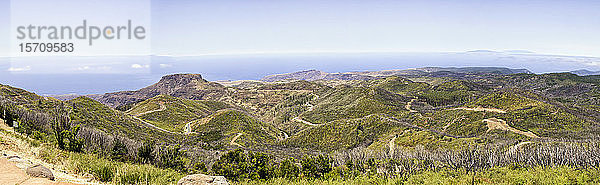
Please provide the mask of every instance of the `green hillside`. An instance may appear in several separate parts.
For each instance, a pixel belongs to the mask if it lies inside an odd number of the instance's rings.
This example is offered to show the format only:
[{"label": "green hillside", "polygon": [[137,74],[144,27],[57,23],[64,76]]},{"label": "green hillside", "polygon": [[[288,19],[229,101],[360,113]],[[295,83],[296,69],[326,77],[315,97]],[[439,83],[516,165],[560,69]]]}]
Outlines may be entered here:
[{"label": "green hillside", "polygon": [[216,101],[202,100],[190,100],[164,95],[157,96],[134,105],[127,113],[142,119],[164,129],[174,132],[181,132],[184,130],[184,126],[189,122],[208,116],[218,110],[230,108],[232,107],[228,104]]},{"label": "green hillside", "polygon": [[380,88],[356,87],[338,87],[327,92],[320,94],[318,99],[315,101],[314,110],[304,112],[299,116],[309,122],[316,124],[321,124],[340,119],[346,119],[361,118],[373,114],[383,113],[390,114],[402,114],[407,112],[404,106],[411,99],[408,97],[396,94]]},{"label": "green hillside", "polygon": [[[193,124],[192,129],[203,141],[211,143],[220,143],[227,146],[252,147],[257,145],[274,144],[281,135],[280,131],[271,124],[265,123],[250,116],[243,112],[235,110],[223,110],[209,116]],[[235,141],[232,140],[236,137]]]},{"label": "green hillside", "polygon": [[[170,75],[150,87],[135,92],[135,97],[123,92],[80,97],[66,101],[40,96],[25,90],[4,85],[0,85],[0,117],[17,125],[16,131],[36,142],[59,147],[70,152],[106,155],[108,160],[150,164],[163,168],[170,168],[185,173],[209,173],[244,179],[294,178],[351,179],[360,176],[377,177],[413,175],[430,171],[441,173],[440,169],[457,170],[468,174],[497,167],[513,170],[525,168],[565,165],[569,168],[586,169],[597,164],[597,139],[600,134],[600,78],[596,76],[582,77],[564,73],[546,74],[461,73],[449,71],[422,71],[416,73],[379,76],[356,80],[318,78],[314,81],[297,80],[256,83],[250,86],[221,85],[204,80],[200,75]],[[59,143],[66,141],[80,147],[72,149]],[[211,171],[209,165],[218,164],[216,170]],[[234,171],[228,172],[230,165],[236,166]],[[100,98],[105,104],[88,97]],[[112,109],[116,105],[121,105],[120,110]],[[70,119],[60,119],[63,113]]]},{"label": "green hillside", "polygon": [[135,119],[131,116],[119,111],[113,109],[92,99],[85,97],[80,97],[67,101],[72,108],[70,115],[71,123],[75,125],[78,124],[92,128],[98,129],[111,134],[124,134],[130,138],[135,138],[141,140],[150,139],[171,140],[176,139],[174,135],[157,130],[139,120]]}]

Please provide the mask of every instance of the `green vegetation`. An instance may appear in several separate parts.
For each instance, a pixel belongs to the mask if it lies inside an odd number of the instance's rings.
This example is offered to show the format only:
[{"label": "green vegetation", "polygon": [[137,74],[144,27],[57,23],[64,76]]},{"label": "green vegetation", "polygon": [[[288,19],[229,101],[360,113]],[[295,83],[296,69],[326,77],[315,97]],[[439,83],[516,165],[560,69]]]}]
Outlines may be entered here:
[{"label": "green vegetation", "polygon": [[30,145],[43,147],[41,154],[48,162],[65,164],[72,171],[93,174],[96,180],[118,184],[172,184],[185,174],[200,173],[225,176],[237,184],[457,184],[571,184],[585,184],[598,183],[598,143],[600,112],[600,77],[581,77],[568,74],[519,74],[513,75],[422,71],[417,73],[367,80],[343,81],[293,81],[270,83],[260,83],[242,88],[209,84],[196,75],[172,76],[150,87],[132,93],[139,96],[122,98],[127,95],[113,96],[115,109],[87,97],[81,97],[65,101],[41,97],[23,90],[0,85],[0,116],[19,133],[13,136],[26,140]]},{"label": "green vegetation", "polygon": [[84,126],[95,128],[111,134],[124,134],[128,137],[142,140],[151,139],[171,140],[175,138],[157,130],[147,126],[143,123],[124,113],[113,109],[96,101],[86,97],[79,97],[66,102],[73,108],[69,116],[71,120],[71,124],[80,124]]},{"label": "green vegetation", "polygon": [[245,147],[259,145],[272,144],[277,140],[278,130],[270,124],[262,122],[240,111],[234,110],[226,110],[214,114],[206,118],[205,123],[201,123],[193,127],[193,131],[198,133],[198,135],[203,141],[210,142],[226,143],[229,144],[235,136],[242,134],[236,139],[235,143]]},{"label": "green vegetation", "polygon": [[240,149],[231,151],[220,157],[213,165],[212,170],[214,173],[224,175],[228,179],[236,181],[242,179],[250,179],[254,180],[263,179],[267,179],[271,178],[274,173],[273,162],[270,156],[260,153],[256,153],[252,152],[244,153],[244,151]]},{"label": "green vegetation", "polygon": [[431,88],[430,84],[419,82],[413,82],[407,79],[401,77],[397,77],[391,76],[393,77],[383,78],[385,79],[374,80],[369,83],[374,84],[375,84],[375,87],[384,89],[389,91],[395,93],[407,96],[415,96],[417,93],[425,91]]},{"label": "green vegetation", "polygon": [[286,144],[297,147],[305,147],[330,151],[342,149],[349,149],[361,146],[367,146],[375,138],[381,137],[383,135],[394,129],[400,129],[405,128],[401,125],[397,125],[391,124],[383,117],[379,115],[374,115],[359,119],[340,120],[331,122],[310,128],[293,136],[286,141]]},{"label": "green vegetation", "polygon": [[67,169],[81,174],[88,173],[94,175],[97,181],[105,182],[109,182],[117,184],[174,184],[184,175],[173,170],[159,168],[146,164],[133,164],[113,161],[96,154],[91,154],[68,152],[49,147],[43,147],[40,153],[40,157],[47,162],[57,164],[64,164]]},{"label": "green vegetation", "polygon": [[160,95],[139,103],[129,110],[128,113],[150,122],[157,126],[170,131],[177,132],[181,132],[185,129],[183,128],[188,122],[200,119],[217,111],[224,109],[232,107],[222,102],[212,101],[206,101],[188,100],[165,95]]},{"label": "green vegetation", "polygon": [[330,91],[320,97],[313,111],[308,111],[301,114],[300,117],[309,122],[317,124],[321,124],[336,120],[345,119],[361,118],[373,114],[384,113],[394,115],[406,112],[405,105],[410,99],[407,97],[396,94],[380,88],[348,87],[341,87]]},{"label": "green vegetation", "polygon": [[475,107],[479,106],[487,108],[496,108],[501,109],[506,111],[510,111],[530,108],[535,106],[539,106],[544,104],[544,103],[537,101],[521,96],[513,92],[501,92],[497,93],[493,93],[480,98],[473,102],[467,105],[467,106],[471,107]]},{"label": "green vegetation", "polygon": [[[576,184],[595,184],[600,183],[600,179],[596,178],[600,174],[599,170],[580,170],[562,166],[560,167],[549,168],[537,167],[532,169],[520,168],[516,169],[508,167],[499,167],[479,172],[475,175],[461,171],[446,170],[434,171],[426,171],[406,178],[402,177],[370,176],[361,176],[349,179],[327,179],[323,180],[317,179],[296,179],[276,178],[265,181],[242,181],[233,184],[242,185],[272,185],[280,184],[299,185],[309,184],[322,185],[338,185],[347,184],[351,185],[372,184],[388,185],[403,184],[464,184],[524,184],[531,185]],[[472,182],[473,178],[476,181]]]}]

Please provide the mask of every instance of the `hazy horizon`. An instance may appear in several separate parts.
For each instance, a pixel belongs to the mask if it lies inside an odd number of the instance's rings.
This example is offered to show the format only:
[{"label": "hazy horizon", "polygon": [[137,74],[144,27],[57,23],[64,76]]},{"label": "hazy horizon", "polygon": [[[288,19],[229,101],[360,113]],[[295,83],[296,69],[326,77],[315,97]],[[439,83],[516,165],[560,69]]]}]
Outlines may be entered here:
[{"label": "hazy horizon", "polygon": [[[584,69],[592,71],[600,71],[600,58],[547,55],[532,53],[492,52],[482,50],[469,52],[419,53],[350,53],[291,54],[287,55],[267,54],[192,56],[173,57],[169,56],[148,56],[128,57],[123,56],[99,57],[55,57],[50,60],[40,60],[46,57],[37,57],[21,58],[11,65],[11,60],[0,61],[0,71],[6,71],[0,75],[0,83],[18,87],[40,94],[95,94],[128,90],[136,90],[155,83],[164,75],[179,73],[189,73],[200,74],[209,81],[228,80],[258,80],[266,75],[279,74],[314,69],[330,73],[360,71],[372,71],[426,67],[504,67],[516,69],[526,69],[536,73],[563,72]],[[147,64],[139,63],[135,61],[151,61]]]},{"label": "hazy horizon", "polygon": [[[267,75],[314,69],[330,72],[339,72],[411,68],[435,66],[442,67],[495,66],[527,69],[535,73],[562,72],[583,69],[600,72],[600,1],[587,0],[571,1],[482,1],[462,0],[442,1],[438,0],[410,1],[381,0],[377,2],[352,0],[345,1],[293,0],[269,1],[260,0],[254,1],[238,0],[224,1],[154,0],[107,1],[89,0],[85,2],[76,0],[0,0],[0,36],[0,56],[8,56],[0,59],[0,83],[24,88],[41,94],[98,93],[137,89],[153,83],[165,74],[180,73],[199,73],[209,80],[229,80],[258,79]],[[94,47],[84,47],[87,43],[78,45],[77,53],[38,53],[17,52],[17,27],[28,25],[57,25],[80,26],[83,20],[88,20],[90,25],[105,26],[117,26],[132,21],[147,28],[147,40],[116,40],[103,39],[96,41]],[[52,40],[52,42],[81,42],[74,39]],[[20,40],[24,42],[46,42],[47,40]],[[42,55],[42,57],[12,57]],[[47,55],[61,55],[58,57],[44,57]]]}]

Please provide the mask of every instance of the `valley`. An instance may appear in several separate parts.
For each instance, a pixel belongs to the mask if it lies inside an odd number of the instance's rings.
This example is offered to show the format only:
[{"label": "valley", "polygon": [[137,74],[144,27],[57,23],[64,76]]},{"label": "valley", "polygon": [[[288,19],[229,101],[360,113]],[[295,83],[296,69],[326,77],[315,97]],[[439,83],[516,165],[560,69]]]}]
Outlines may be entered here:
[{"label": "valley", "polygon": [[[519,149],[530,147],[549,147],[562,141],[577,148],[582,143],[596,143],[600,132],[600,87],[600,79],[596,76],[582,76],[566,73],[533,74],[523,69],[472,67],[468,68],[428,68],[342,73],[329,73],[313,70],[268,76],[259,81],[209,82],[199,74],[177,74],[164,76],[160,81],[143,89],[75,97],[64,100],[41,96],[6,85],[0,85],[1,111],[8,111],[18,125],[15,130],[26,136],[48,143],[57,144],[56,129],[72,135],[65,135],[65,150],[80,145],[76,152],[105,154],[116,161],[154,164],[161,168],[178,170],[182,173],[200,172],[227,176],[235,173],[220,171],[218,167],[230,152],[240,150],[254,157],[265,155],[278,164],[290,158],[308,160],[307,156],[330,156],[330,166],[349,168],[347,163],[357,163],[368,166],[368,160],[376,160],[375,169],[362,172],[382,175],[400,173],[386,167],[399,164],[393,160],[417,160],[412,152],[428,153],[426,158],[417,158],[420,162],[431,160],[437,165],[448,164],[449,160],[437,155],[446,152],[456,155],[463,155],[459,151],[481,152],[500,151],[526,152]],[[140,156],[146,145],[152,157]],[[490,164],[482,162],[480,169],[488,169]],[[424,170],[434,166],[418,166]]]}]

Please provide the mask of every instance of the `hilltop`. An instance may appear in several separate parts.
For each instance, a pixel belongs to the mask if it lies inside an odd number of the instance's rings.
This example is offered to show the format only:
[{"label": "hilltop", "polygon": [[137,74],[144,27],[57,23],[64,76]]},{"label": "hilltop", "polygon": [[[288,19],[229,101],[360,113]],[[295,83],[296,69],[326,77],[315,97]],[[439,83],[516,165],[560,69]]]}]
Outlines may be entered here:
[{"label": "hilltop", "polygon": [[200,74],[174,74],[162,77],[159,82],[147,87],[138,90],[110,93],[99,95],[90,95],[90,97],[111,107],[127,106],[153,97],[159,95],[167,95],[189,99],[207,99],[220,97],[224,92],[223,86],[217,83],[205,81]]},{"label": "hilltop", "polygon": [[126,113],[152,123],[157,126],[164,129],[175,132],[184,132],[187,123],[198,120],[216,112],[217,111],[233,107],[223,102],[204,100],[191,100],[164,95],[159,95],[142,102],[137,103],[130,109]]}]

